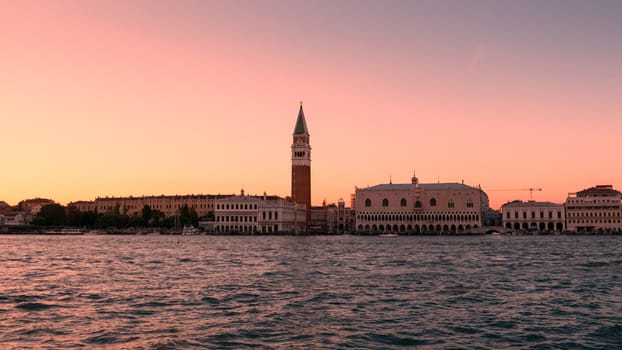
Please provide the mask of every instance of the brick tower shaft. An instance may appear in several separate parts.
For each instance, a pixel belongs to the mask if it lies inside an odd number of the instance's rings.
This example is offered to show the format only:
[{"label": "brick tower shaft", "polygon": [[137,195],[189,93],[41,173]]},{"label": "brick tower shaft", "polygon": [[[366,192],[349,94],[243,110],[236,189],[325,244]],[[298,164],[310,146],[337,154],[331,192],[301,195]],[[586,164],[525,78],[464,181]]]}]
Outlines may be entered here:
[{"label": "brick tower shaft", "polygon": [[291,197],[294,202],[307,205],[307,223],[310,219],[311,195],[311,156],[310,135],[307,127],[302,105],[301,103],[293,135],[293,142],[291,147],[292,153],[292,168]]}]

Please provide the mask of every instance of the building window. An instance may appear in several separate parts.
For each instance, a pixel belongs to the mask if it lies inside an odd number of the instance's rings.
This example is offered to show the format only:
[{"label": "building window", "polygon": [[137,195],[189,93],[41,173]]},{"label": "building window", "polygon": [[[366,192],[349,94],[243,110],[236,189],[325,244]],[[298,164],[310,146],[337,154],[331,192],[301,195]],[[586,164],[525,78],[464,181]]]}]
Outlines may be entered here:
[{"label": "building window", "polygon": [[535,218],[536,216],[534,211],[532,211],[531,214],[531,218]]},{"label": "building window", "polygon": [[421,202],[418,200],[415,202],[415,208],[421,208],[422,206]]},{"label": "building window", "polygon": [[507,212],[506,214],[506,218],[509,219],[510,219],[510,212]]},{"label": "building window", "polygon": [[432,207],[436,206],[436,200],[435,198],[431,198],[430,201],[430,206]]},{"label": "building window", "polygon": [[369,198],[365,200],[365,205],[366,207],[370,207],[371,205],[371,201]]},{"label": "building window", "polygon": [[[448,208],[454,208],[455,205],[453,199],[450,199],[448,202]],[[509,212],[508,214],[508,219],[509,217]]]},{"label": "building window", "polygon": [[388,199],[384,198],[386,199],[383,199],[382,204],[383,207],[385,207],[389,206],[389,203]]},{"label": "building window", "polygon": [[404,198],[402,198],[400,202],[400,204],[402,207],[406,207],[407,205],[407,200]]},{"label": "building window", "polygon": [[466,204],[467,206],[467,208],[473,208],[474,205],[472,200],[470,199],[468,199]]}]

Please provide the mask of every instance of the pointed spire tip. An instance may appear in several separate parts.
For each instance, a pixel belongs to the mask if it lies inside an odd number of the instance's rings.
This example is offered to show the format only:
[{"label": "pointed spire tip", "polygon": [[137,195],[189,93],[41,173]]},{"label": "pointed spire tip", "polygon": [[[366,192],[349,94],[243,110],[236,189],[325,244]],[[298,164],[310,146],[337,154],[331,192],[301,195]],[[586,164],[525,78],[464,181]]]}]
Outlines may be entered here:
[{"label": "pointed spire tip", "polygon": [[303,110],[302,101],[300,101],[300,107],[297,120],[296,125],[294,129],[294,134],[308,134],[308,131],[305,119]]}]

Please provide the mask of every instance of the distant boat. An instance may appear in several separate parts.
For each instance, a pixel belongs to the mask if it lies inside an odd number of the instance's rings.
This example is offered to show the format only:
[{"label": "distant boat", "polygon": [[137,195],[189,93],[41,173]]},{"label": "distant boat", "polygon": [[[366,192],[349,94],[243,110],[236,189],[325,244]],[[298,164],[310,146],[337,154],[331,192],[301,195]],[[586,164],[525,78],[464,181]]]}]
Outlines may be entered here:
[{"label": "distant boat", "polygon": [[398,234],[394,234],[388,233],[386,234],[381,234],[378,236],[383,237],[398,237]]},{"label": "distant boat", "polygon": [[200,233],[201,233],[199,229],[189,225],[186,225],[182,230],[182,235],[200,235]]},{"label": "distant boat", "polygon": [[63,228],[61,229],[55,228],[53,229],[45,230],[44,232],[45,234],[56,235],[82,235],[83,233],[81,229],[77,228]]}]

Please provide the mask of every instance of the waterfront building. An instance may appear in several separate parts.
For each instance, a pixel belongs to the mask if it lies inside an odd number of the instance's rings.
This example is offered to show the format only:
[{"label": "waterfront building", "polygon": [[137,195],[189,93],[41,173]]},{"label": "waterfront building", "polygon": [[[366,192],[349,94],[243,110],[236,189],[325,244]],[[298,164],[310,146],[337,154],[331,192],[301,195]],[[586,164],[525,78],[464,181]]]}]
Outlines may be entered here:
[{"label": "waterfront building", "polygon": [[578,232],[598,232],[617,231],[622,230],[622,225],[621,221],[622,213],[622,195],[620,191],[614,189],[612,185],[599,185],[574,193],[569,193],[565,203],[567,219],[567,226],[568,230]]},{"label": "waterfront building", "polygon": [[3,201],[0,201],[0,215],[6,215],[11,213],[12,211],[13,213],[13,208],[7,203]]},{"label": "waterfront building", "polygon": [[322,206],[313,206],[310,208],[309,219],[307,222],[307,231],[311,233],[326,233],[328,230],[328,208],[325,201]]},{"label": "waterfront building", "polygon": [[354,231],[355,224],[355,220],[354,211],[350,208],[345,206],[345,202],[341,197],[337,204],[332,204],[328,206],[328,233],[346,233]]},{"label": "waterfront building", "polygon": [[10,226],[17,225],[23,225],[27,224],[30,220],[30,218],[26,213],[20,212],[13,212],[4,215],[0,215],[0,225],[6,225]]},{"label": "waterfront building", "polygon": [[240,195],[217,199],[213,222],[204,222],[204,227],[208,232],[223,233],[242,233],[246,234],[265,233],[297,233],[305,231],[307,206],[276,196],[248,196],[242,191]]},{"label": "waterfront building", "polygon": [[194,209],[199,217],[206,217],[213,216],[214,208],[216,199],[222,197],[231,196],[229,195],[175,195],[145,196],[135,197],[131,196],[127,197],[99,197],[92,201],[79,201],[73,202],[68,205],[76,207],[82,212],[92,211],[93,212],[103,213],[119,208],[119,212],[130,216],[137,215],[142,215],[142,210],[145,206],[149,206],[153,210],[161,211],[166,216],[173,216],[178,214],[179,209],[187,205],[189,208]]},{"label": "waterfront building", "polygon": [[292,162],[291,179],[291,200],[296,203],[304,204],[307,208],[307,221],[311,220],[311,154],[310,137],[303,110],[302,103],[301,103],[296,123],[293,134],[293,142],[291,146],[291,158]]},{"label": "waterfront building", "polygon": [[488,195],[478,187],[469,186],[462,183],[442,183],[420,184],[414,175],[410,184],[381,184],[365,188],[356,188],[355,198],[356,230],[362,233],[432,233],[436,234],[449,233],[469,233],[481,232],[484,214],[489,205]]},{"label": "waterfront building", "polygon": [[312,206],[310,220],[308,223],[307,228],[308,232],[325,234],[328,233],[339,233],[352,232],[354,229],[354,219],[353,210],[345,206],[345,201],[340,198],[337,204],[334,203],[326,204],[325,200],[322,206]]},{"label": "waterfront building", "polygon": [[502,207],[503,224],[505,228],[514,230],[531,231],[538,231],[542,232],[547,231],[551,232],[555,231],[559,232],[565,230],[565,224],[566,220],[565,209],[563,205],[544,201],[531,201],[525,202],[518,200],[504,204]]},{"label": "waterfront building", "polygon": [[20,212],[27,216],[33,216],[38,214],[43,206],[49,205],[51,204],[55,204],[54,200],[42,198],[34,198],[32,199],[28,199],[20,201],[17,206]]}]

